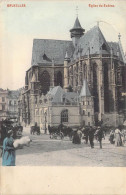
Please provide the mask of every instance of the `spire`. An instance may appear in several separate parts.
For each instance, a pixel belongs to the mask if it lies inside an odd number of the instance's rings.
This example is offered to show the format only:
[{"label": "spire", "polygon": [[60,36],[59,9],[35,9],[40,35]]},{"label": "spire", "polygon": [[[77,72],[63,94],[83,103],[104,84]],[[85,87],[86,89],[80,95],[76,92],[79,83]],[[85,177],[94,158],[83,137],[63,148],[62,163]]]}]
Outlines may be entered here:
[{"label": "spire", "polygon": [[88,86],[86,79],[85,81],[84,79],[82,89],[81,90],[80,97],[86,97],[89,96],[87,97],[91,96]]},{"label": "spire", "polygon": [[77,15],[73,28],[70,30],[71,34],[71,38],[73,37],[77,37],[75,36],[80,37],[85,33],[83,32],[85,31],[81,26]]},{"label": "spire", "polygon": [[119,39],[118,44],[119,42],[119,47],[123,60],[124,63],[126,63],[126,59],[124,54],[121,42],[121,34],[119,33],[118,37]]}]

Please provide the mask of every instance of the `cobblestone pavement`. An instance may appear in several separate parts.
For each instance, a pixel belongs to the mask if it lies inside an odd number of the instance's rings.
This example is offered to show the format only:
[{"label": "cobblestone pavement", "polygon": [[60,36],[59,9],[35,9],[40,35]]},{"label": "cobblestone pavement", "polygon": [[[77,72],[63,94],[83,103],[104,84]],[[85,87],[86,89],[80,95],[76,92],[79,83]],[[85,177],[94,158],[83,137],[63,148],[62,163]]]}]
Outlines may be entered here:
[{"label": "cobblestone pavement", "polygon": [[24,135],[29,135],[32,140],[31,144],[30,142],[30,147],[25,147],[16,151],[16,165],[19,166],[51,166],[88,166],[95,167],[93,166],[102,167],[122,167],[126,166],[126,145],[123,147],[116,147],[108,142],[108,138],[107,136],[105,140],[103,140],[103,149],[99,149],[99,144],[96,140],[95,143],[95,148],[91,149],[89,144],[86,145],[83,141],[80,145],[73,144],[68,138],[63,139],[65,140],[55,139],[50,139],[48,135],[41,134],[40,136],[36,135],[30,135],[29,132],[30,131],[27,127],[24,131]]}]

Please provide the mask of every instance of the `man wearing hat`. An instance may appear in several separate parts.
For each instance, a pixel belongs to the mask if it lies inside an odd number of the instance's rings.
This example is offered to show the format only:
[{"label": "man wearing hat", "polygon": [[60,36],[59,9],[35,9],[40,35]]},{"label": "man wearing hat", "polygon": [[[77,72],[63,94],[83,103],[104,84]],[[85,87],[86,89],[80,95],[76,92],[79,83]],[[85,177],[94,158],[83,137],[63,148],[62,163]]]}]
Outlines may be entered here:
[{"label": "man wearing hat", "polygon": [[15,166],[15,150],[13,144],[14,141],[12,137],[13,136],[13,132],[12,130],[8,130],[7,135],[8,136],[4,139],[3,143],[3,147],[2,162],[2,166]]}]

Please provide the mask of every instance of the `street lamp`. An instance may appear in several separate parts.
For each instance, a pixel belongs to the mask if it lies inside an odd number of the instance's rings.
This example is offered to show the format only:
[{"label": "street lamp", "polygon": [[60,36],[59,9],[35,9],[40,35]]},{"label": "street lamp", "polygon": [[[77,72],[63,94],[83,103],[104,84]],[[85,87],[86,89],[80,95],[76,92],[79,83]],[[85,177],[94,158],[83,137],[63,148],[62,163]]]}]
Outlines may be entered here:
[{"label": "street lamp", "polygon": [[47,112],[44,113],[45,117],[45,134],[47,134],[47,129],[46,125],[47,119]]}]

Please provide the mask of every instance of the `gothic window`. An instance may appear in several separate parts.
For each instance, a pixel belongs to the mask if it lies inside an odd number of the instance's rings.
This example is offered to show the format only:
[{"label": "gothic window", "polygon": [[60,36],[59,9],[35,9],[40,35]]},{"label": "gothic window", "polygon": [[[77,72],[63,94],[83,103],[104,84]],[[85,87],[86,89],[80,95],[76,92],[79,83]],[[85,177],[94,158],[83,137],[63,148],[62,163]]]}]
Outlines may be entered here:
[{"label": "gothic window", "polygon": [[61,113],[61,123],[64,122],[68,122],[68,110],[66,109],[65,111],[64,109]]},{"label": "gothic window", "polygon": [[44,95],[49,91],[50,83],[50,76],[48,72],[49,71],[44,70],[46,71],[43,71],[43,72],[40,79],[41,87],[41,93],[45,94]]},{"label": "gothic window", "polygon": [[104,64],[104,108],[105,112],[109,112],[109,81],[108,78],[109,80],[108,73],[108,64]]},{"label": "gothic window", "polygon": [[87,69],[86,68],[86,64],[84,64],[83,67],[83,76],[86,80],[86,75]]},{"label": "gothic window", "polygon": [[97,112],[99,111],[99,105],[98,92],[98,84],[97,71],[97,65],[95,64],[93,64],[93,89],[94,103],[94,111]]},{"label": "gothic window", "polygon": [[62,81],[62,73],[59,71],[57,74],[57,85],[60,85],[62,87],[63,86]]},{"label": "gothic window", "polygon": [[90,117],[90,112],[88,112],[88,117]]}]

